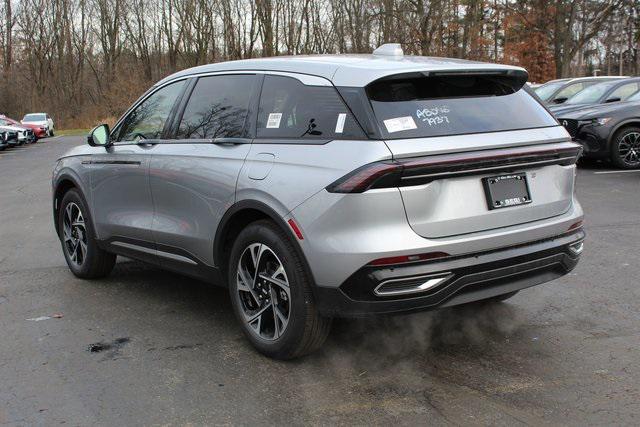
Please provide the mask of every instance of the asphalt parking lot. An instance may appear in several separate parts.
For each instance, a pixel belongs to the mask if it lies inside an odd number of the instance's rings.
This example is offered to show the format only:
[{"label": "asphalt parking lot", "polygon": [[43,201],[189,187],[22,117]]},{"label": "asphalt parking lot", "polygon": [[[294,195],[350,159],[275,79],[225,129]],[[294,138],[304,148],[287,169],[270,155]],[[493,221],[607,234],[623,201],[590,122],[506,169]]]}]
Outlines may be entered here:
[{"label": "asphalt parking lot", "polygon": [[53,229],[50,204],[50,179],[53,162],[62,152],[84,140],[79,137],[58,137],[0,154],[0,425],[312,424],[551,425],[640,425],[640,172],[619,173],[601,164],[591,164],[578,171],[577,191],[586,213],[587,244],[580,264],[569,276],[522,292],[508,302],[492,306],[450,309],[389,318],[337,321],[323,351],[294,362],[275,362],[254,352],[236,325],[226,291],[136,262],[121,260],[109,278],[89,283],[75,278],[68,270]]}]

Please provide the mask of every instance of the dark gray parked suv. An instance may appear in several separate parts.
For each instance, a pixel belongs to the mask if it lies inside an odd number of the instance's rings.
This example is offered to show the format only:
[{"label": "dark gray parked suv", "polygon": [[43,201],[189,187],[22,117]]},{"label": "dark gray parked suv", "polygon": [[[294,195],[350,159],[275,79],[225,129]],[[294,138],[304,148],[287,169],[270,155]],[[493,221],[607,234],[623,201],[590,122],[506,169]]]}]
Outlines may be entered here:
[{"label": "dark gray parked suv", "polygon": [[562,126],[523,88],[528,76],[522,68],[449,59],[405,57],[397,45],[385,45],[372,55],[285,57],[211,64],[179,72],[158,82],[125,113],[110,132],[105,124],[94,129],[86,146],[77,147],[58,160],[53,177],[53,213],[67,263],[77,277],[96,278],[110,273],[117,254],[142,260],[229,288],[234,309],[252,345],[270,357],[293,358],[317,349],[328,335],[332,317],[407,312],[489,299],[503,300],[521,289],[563,276],[577,264],[583,246],[582,211],[574,196],[575,163],[580,151]]}]

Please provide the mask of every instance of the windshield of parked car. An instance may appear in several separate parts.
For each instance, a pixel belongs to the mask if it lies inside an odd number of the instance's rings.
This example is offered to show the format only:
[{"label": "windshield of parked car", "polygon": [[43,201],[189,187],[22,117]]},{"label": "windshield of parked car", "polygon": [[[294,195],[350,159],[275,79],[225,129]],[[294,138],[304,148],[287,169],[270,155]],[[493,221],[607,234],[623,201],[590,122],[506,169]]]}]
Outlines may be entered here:
[{"label": "windshield of parked car", "polygon": [[0,126],[7,126],[11,125],[11,123],[4,119],[0,119]]},{"label": "windshield of parked car", "polygon": [[366,90],[384,138],[395,139],[478,133],[545,127],[558,125],[556,121],[547,111],[526,89],[514,84],[509,79],[491,75],[465,76],[460,75],[406,78],[393,76],[370,84]]},{"label": "windshield of parked car", "polygon": [[44,114],[28,114],[24,116],[23,121],[31,122],[40,121],[45,121],[46,119]]},{"label": "windshield of parked car", "polygon": [[535,92],[538,97],[544,101],[549,101],[553,94],[565,84],[565,82],[557,82],[555,83],[548,83],[541,86],[535,89]]},{"label": "windshield of parked car", "polygon": [[616,82],[606,82],[593,85],[586,88],[567,100],[564,104],[583,104],[596,103]]}]

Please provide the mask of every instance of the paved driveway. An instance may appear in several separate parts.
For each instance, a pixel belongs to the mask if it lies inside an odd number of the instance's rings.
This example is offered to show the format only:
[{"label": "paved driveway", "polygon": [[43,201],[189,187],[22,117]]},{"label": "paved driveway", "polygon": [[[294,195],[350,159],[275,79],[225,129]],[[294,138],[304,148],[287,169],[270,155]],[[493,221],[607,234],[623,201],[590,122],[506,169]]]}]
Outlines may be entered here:
[{"label": "paved driveway", "polygon": [[[252,351],[234,320],[226,291],[136,262],[122,260],[108,279],[90,282],[78,280],[68,271],[53,229],[50,204],[50,172],[57,156],[83,140],[78,137],[60,137],[0,154],[0,425],[50,425],[257,424],[419,424],[442,425],[478,424],[517,425],[567,424],[572,425],[640,425],[640,173],[608,173],[604,165],[579,169],[577,183],[579,197],[586,211],[588,240],[581,263],[573,273],[551,283],[522,292],[508,302],[490,307],[453,309],[373,320],[337,320],[324,350],[305,359],[286,363],[269,360]],[[60,314],[61,318],[29,320]]]}]

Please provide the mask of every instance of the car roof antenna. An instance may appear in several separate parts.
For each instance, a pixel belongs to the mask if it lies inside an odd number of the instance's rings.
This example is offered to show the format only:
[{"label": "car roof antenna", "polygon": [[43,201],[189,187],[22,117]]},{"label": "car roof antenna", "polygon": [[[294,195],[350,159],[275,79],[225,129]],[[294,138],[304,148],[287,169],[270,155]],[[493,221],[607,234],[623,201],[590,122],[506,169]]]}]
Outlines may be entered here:
[{"label": "car roof antenna", "polygon": [[404,56],[404,53],[400,44],[398,43],[387,43],[380,46],[373,51],[373,55],[379,56],[383,56],[400,57]]}]

